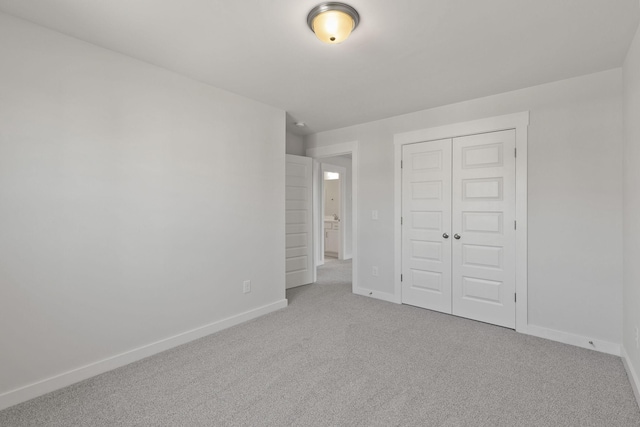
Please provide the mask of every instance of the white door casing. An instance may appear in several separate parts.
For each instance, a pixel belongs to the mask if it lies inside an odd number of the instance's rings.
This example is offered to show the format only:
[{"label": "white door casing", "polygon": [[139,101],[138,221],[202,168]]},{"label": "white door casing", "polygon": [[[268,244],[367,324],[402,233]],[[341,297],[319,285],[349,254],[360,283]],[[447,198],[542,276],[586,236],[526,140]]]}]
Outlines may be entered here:
[{"label": "white door casing", "polygon": [[408,304],[511,328],[515,328],[515,130],[503,131],[406,145],[402,146],[402,302]]},{"label": "white door casing", "polygon": [[311,283],[313,279],[313,249],[312,226],[312,177],[313,167],[311,158],[291,155],[286,155],[286,210],[285,214],[286,232],[286,289]]},{"label": "white door casing", "polygon": [[451,239],[447,236],[451,235],[451,139],[403,146],[402,202],[403,219],[402,254],[402,303],[449,313],[452,307],[451,280],[452,267],[451,262]]},{"label": "white door casing", "polygon": [[452,200],[452,232],[453,274],[452,279],[453,305],[452,314],[510,328],[515,328],[515,281],[516,277],[515,234],[515,130],[502,131],[462,137],[453,139]]},{"label": "white door casing", "polygon": [[[389,293],[384,293],[365,288],[360,286],[359,275],[358,240],[358,209],[359,203],[358,199],[359,177],[359,156],[358,141],[353,141],[306,149],[306,155],[315,159],[319,159],[329,157],[347,154],[351,154],[352,158],[352,169],[351,173],[352,185],[351,195],[352,199],[351,232],[352,248],[352,289],[353,293],[383,299],[389,301],[397,302],[395,296]],[[314,233],[314,239],[318,240],[322,240],[322,218],[315,214],[314,217]],[[317,179],[318,175],[314,173],[314,179]]]},{"label": "white door casing", "polygon": [[[402,204],[402,178],[403,170],[401,166],[404,145],[437,140],[508,130],[515,130],[515,146],[517,150],[515,174],[515,186],[516,190],[515,203],[515,209],[517,225],[515,232],[515,291],[517,295],[517,300],[515,304],[516,318],[515,327],[516,331],[539,336],[544,336],[537,330],[532,330],[528,320],[528,292],[527,261],[528,245],[527,172],[529,111],[515,113],[478,119],[464,122],[459,122],[394,134],[394,189],[395,223],[394,227],[395,279],[393,297],[394,302],[401,303],[403,286],[402,275],[403,245]],[[543,337],[555,339],[551,331]]]}]

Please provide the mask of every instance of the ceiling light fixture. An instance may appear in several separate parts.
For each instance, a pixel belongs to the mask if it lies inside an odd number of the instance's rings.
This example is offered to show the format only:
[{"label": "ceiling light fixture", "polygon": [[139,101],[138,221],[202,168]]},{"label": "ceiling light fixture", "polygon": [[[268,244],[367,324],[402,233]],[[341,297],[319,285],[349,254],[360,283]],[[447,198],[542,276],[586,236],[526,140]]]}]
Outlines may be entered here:
[{"label": "ceiling light fixture", "polygon": [[313,8],[309,13],[307,19],[308,26],[316,34],[317,38],[326,43],[331,44],[335,44],[340,43],[347,39],[352,31],[358,26],[360,19],[358,12],[352,7],[346,4],[337,2],[324,2]]},{"label": "ceiling light fixture", "polygon": [[306,125],[306,123],[302,122],[295,122],[295,126],[300,127],[305,127]]}]

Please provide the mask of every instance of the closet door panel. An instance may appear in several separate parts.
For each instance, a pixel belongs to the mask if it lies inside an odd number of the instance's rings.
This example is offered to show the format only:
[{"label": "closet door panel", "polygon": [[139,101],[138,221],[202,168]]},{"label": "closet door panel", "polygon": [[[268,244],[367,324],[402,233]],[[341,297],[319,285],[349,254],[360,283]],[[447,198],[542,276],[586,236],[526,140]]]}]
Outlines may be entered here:
[{"label": "closet door panel", "polygon": [[506,327],[515,327],[515,174],[515,130],[453,138],[452,193],[452,223],[454,238],[452,245],[452,314]]},{"label": "closet door panel", "polygon": [[442,234],[451,235],[451,139],[442,140],[408,145],[403,146],[402,199],[403,224],[402,229],[402,302],[408,304],[451,314],[451,238],[445,238]]}]

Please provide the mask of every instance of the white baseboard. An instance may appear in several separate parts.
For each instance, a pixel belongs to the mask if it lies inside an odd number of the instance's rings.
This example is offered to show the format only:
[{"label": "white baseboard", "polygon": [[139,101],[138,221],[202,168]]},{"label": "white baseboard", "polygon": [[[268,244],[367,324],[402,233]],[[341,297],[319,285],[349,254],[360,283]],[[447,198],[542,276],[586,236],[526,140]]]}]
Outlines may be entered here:
[{"label": "white baseboard", "polygon": [[[613,343],[606,341],[594,339],[587,337],[537,326],[533,325],[527,325],[525,329],[518,332],[562,343],[593,350],[617,356],[620,356],[621,352],[621,348],[620,344]],[[593,341],[593,345],[589,343]]]},{"label": "white baseboard", "polygon": [[632,365],[629,360],[629,357],[623,345],[621,352],[621,356],[635,396],[637,403],[640,408],[640,378]]},{"label": "white baseboard", "polygon": [[[533,325],[527,325],[523,328],[518,328],[517,332],[583,348],[597,351],[617,356],[621,356],[621,345],[606,341],[555,330]],[[402,303],[400,297],[394,294],[376,291],[359,287],[353,289],[353,293],[378,299],[398,304]]]},{"label": "white baseboard", "polygon": [[370,297],[381,300],[398,304],[402,301],[399,301],[395,294],[377,291],[359,287],[353,287],[353,293],[359,295]]},{"label": "white baseboard", "polygon": [[284,308],[288,305],[288,301],[284,299],[274,303],[199,327],[171,337],[89,364],[55,376],[0,394],[0,410],[1,410],[100,374],[131,363],[172,348],[264,315],[277,310]]}]

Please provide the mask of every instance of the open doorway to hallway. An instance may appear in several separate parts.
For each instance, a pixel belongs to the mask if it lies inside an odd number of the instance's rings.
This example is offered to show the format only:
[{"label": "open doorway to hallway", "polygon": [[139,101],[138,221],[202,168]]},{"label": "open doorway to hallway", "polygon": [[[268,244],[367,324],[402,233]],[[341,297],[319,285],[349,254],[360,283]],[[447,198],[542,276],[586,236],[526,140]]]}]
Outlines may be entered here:
[{"label": "open doorway to hallway", "polygon": [[316,228],[315,255],[316,266],[321,266],[330,260],[348,260],[352,258],[353,220],[352,179],[352,159],[350,153],[345,155],[333,156],[314,160],[316,164],[314,176],[315,185],[314,208],[314,214],[317,221],[313,224]]},{"label": "open doorway to hallway", "polygon": [[351,187],[351,156],[337,156],[320,160],[320,170],[319,189],[316,199],[316,214],[321,220],[319,233],[320,237],[316,245],[316,255],[317,265],[322,265],[326,258],[335,258],[343,260],[352,258],[352,210]]},{"label": "open doorway to hallway", "polygon": [[352,161],[351,154],[346,155],[337,156],[320,159],[320,165],[322,189],[319,193],[318,201],[321,201],[323,206],[319,206],[318,215],[322,214],[322,232],[320,242],[324,247],[318,251],[317,276],[315,283],[321,285],[352,286],[352,229],[352,210],[351,183]]},{"label": "open doorway to hallway", "polygon": [[[351,271],[350,280],[353,293],[359,293],[358,282],[357,253],[357,171],[358,161],[357,141],[307,149],[306,155],[314,159],[313,177],[314,221],[314,245],[315,279],[321,274],[319,267],[334,261],[344,261],[351,260],[350,263],[339,264]],[[338,178],[346,178],[340,181],[339,191],[340,205],[333,209],[341,212],[325,212],[324,171],[338,173]],[[336,251],[329,247],[329,252],[325,254],[325,239],[338,236],[340,240]],[[325,231],[325,227],[330,227],[334,233],[331,237]]]}]

